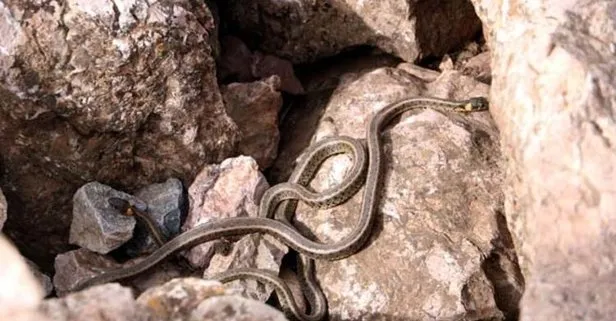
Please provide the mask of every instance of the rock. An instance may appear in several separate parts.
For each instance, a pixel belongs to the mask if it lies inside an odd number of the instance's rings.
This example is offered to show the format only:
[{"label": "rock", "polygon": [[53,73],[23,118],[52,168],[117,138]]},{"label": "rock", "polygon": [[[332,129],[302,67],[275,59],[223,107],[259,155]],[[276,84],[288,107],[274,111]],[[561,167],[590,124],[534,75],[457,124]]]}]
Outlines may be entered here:
[{"label": "rock", "polygon": [[137,302],[148,314],[148,320],[198,320],[203,321],[212,320],[286,320],[282,313],[262,303],[231,295],[232,293],[224,289],[219,282],[194,278],[183,278],[172,280],[160,286],[148,290],[138,297]]},{"label": "rock", "polygon": [[365,45],[374,46],[410,62],[422,57],[433,56],[440,56],[454,48],[459,47],[479,33],[481,26],[472,6],[468,1],[458,0],[443,2],[392,0],[367,3],[363,1],[347,0],[334,2],[320,1],[285,1],[267,0],[256,3],[235,0],[226,2],[225,9],[221,8],[221,17],[248,37],[256,37],[261,50],[289,60],[295,64],[313,61],[323,57],[335,55],[346,49]]},{"label": "rock", "polygon": [[54,288],[50,277],[40,271],[40,269],[35,263],[25,257],[24,260],[28,266],[31,272],[34,277],[39,283],[43,291],[45,297],[49,296],[53,292]]},{"label": "rock", "polygon": [[194,321],[203,321],[228,320],[232,321],[236,320],[273,321],[285,321],[287,320],[281,312],[271,307],[253,300],[246,299],[233,296],[218,296],[207,299],[200,303],[196,310],[192,312],[189,320]]},{"label": "rock", "polygon": [[16,239],[29,257],[49,266],[55,254],[68,250],[67,237],[70,221],[70,200],[76,189],[89,181],[100,181],[126,191],[136,190],[148,182],[158,182],[174,176],[189,183],[205,163],[215,163],[237,153],[238,129],[225,112],[216,77],[214,57],[216,32],[212,16],[204,3],[181,0],[172,2],[155,2],[138,1],[117,4],[109,1],[86,2],[82,1],[50,2],[43,4],[10,1],[0,5],[0,28],[2,32],[0,62],[0,141],[3,172],[9,173],[3,179],[3,187],[11,186],[10,204],[23,204],[19,211],[28,215],[15,216],[10,224]]},{"label": "rock", "polygon": [[0,231],[1,231],[7,219],[7,204],[6,199],[3,193],[2,194],[2,189],[0,189]]},{"label": "rock", "polygon": [[248,82],[254,80],[251,69],[252,59],[252,52],[241,39],[233,36],[226,36],[221,38],[221,47],[222,53],[217,64],[219,77],[224,81],[231,82]]},{"label": "rock", "polygon": [[251,67],[252,75],[258,79],[265,79],[275,75],[279,77],[280,81],[280,90],[295,95],[299,95],[304,94],[304,89],[300,81],[295,76],[293,65],[290,61],[271,55],[262,53],[258,51],[253,56],[253,61]]},{"label": "rock", "polygon": [[277,154],[279,137],[278,125],[278,113],[282,105],[282,98],[279,90],[280,82],[278,77],[272,76],[266,80],[249,83],[235,83],[225,86],[221,89],[228,113],[237,124],[241,132],[240,137],[239,149],[242,155],[254,157],[262,170],[267,168],[271,165]]},{"label": "rock", "polygon": [[[216,219],[239,216],[256,216],[258,211],[258,204],[263,193],[268,187],[267,181],[259,171],[256,162],[250,157],[242,156],[228,159],[219,164],[206,166],[188,189],[190,209],[182,230],[187,231],[199,225]],[[217,248],[225,245],[224,239],[201,244],[192,248],[186,255],[187,258],[194,267],[204,267],[208,265]],[[272,239],[267,235],[264,239]]]},{"label": "rock", "polygon": [[462,64],[461,71],[464,75],[475,78],[487,84],[491,84],[491,64],[490,66],[491,58],[491,52],[483,52],[470,58]]},{"label": "rock", "polygon": [[81,248],[60,254],[56,258],[54,266],[55,272],[53,279],[53,283],[58,296],[62,296],[68,293],[79,281],[84,280],[98,273],[103,270],[122,266],[109,257],[97,254],[86,249]]},{"label": "rock", "polygon": [[614,236],[616,229],[616,191],[613,186],[616,179],[616,155],[613,144],[616,139],[614,120],[616,89],[614,82],[616,44],[616,4],[612,1],[562,1],[550,0],[510,3],[509,7],[493,1],[472,0],[485,26],[488,45],[493,53],[492,64],[491,112],[501,132],[503,151],[507,164],[505,213],[524,275],[526,288],[520,306],[520,320],[613,320],[616,313],[613,296],[616,291],[616,262]]},{"label": "rock", "polygon": [[[135,194],[137,198],[147,204],[147,214],[157,222],[160,230],[169,240],[180,233],[181,225],[182,220],[185,218],[188,205],[188,201],[181,181],[175,178],[171,178],[162,183],[149,185],[137,191]],[[142,254],[151,252],[158,247],[149,230],[141,220],[137,220],[132,239],[121,247],[131,258]]]},{"label": "rock", "polygon": [[4,235],[0,235],[0,256],[3,262],[0,265],[0,297],[0,320],[30,320],[43,320],[41,319],[36,319],[37,313],[34,311],[44,296],[44,292],[39,283],[33,276],[30,269],[20,254]]},{"label": "rock", "polygon": [[[504,197],[500,189],[502,178],[499,160],[498,133],[486,111],[465,116],[455,113],[444,113],[428,110],[408,113],[381,134],[381,140],[384,144],[384,186],[373,236],[364,249],[346,259],[335,261],[317,260],[317,276],[328,300],[330,320],[367,319],[463,319],[504,320],[504,314],[494,297],[499,295],[492,285],[492,279],[499,277],[497,269],[488,274],[483,268],[487,258],[499,254],[503,260],[516,259],[506,255],[514,246],[507,241],[500,218]],[[394,67],[344,74],[337,89],[325,103],[323,112],[317,113],[321,121],[314,132],[316,138],[334,134],[363,138],[369,116],[389,103],[405,97],[430,96],[463,99],[474,96],[487,96],[488,86],[454,71],[447,71],[434,78],[429,72],[426,80]],[[300,203],[295,220],[297,227],[316,235],[322,242],[332,242],[346,236],[357,218],[363,193],[363,189],[346,204],[327,210],[315,210]],[[348,155],[339,155],[325,162],[311,186],[320,191],[332,187],[343,179],[352,161]],[[298,123],[283,135],[301,138],[300,132],[309,131],[310,120]],[[323,99],[308,97],[308,103],[323,104]],[[294,112],[313,111],[319,109],[312,106]],[[305,146],[306,142],[298,141],[299,146]]]},{"label": "rock", "polygon": [[[281,268],[283,256],[287,253],[288,249],[285,245],[274,238],[268,237],[265,238],[261,235],[248,235],[235,242],[230,253],[216,253],[212,258],[207,269],[203,275],[205,279],[213,278],[216,274],[235,269],[248,267],[271,271],[277,274]],[[258,301],[265,302],[270,296],[275,289],[268,284],[264,284],[252,279],[240,279],[223,284],[226,288],[233,289],[235,293]]]},{"label": "rock", "polygon": [[137,303],[145,309],[149,314],[151,320],[187,320],[189,315],[195,310],[200,303],[208,298],[225,294],[226,292],[219,282],[194,278],[178,278],[167,282],[164,284],[148,289],[137,298]]},{"label": "rock", "polygon": [[84,320],[97,321],[116,320],[136,321],[147,320],[145,312],[136,304],[130,289],[122,287],[118,284],[107,284],[89,288],[80,292],[71,294],[59,299],[48,299],[43,302],[40,307],[40,311],[53,320],[62,321]]},{"label": "rock", "polygon": [[117,191],[106,185],[96,182],[92,182],[82,186],[75,194],[73,201],[73,217],[71,225],[70,236],[69,242],[98,253],[105,254],[119,247],[132,237],[135,224],[135,218],[124,215],[108,203],[109,197],[116,197],[139,202],[139,200],[125,193]]}]

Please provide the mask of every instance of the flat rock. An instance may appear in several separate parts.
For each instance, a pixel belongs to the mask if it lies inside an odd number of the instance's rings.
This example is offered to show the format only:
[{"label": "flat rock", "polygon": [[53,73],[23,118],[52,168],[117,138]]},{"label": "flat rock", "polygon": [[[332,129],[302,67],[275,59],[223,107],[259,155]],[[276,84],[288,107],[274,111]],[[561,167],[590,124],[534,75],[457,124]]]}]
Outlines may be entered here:
[{"label": "flat rock", "polygon": [[[381,193],[377,222],[371,239],[362,251],[346,259],[335,261],[317,261],[317,276],[328,300],[330,320],[365,319],[404,319],[423,320],[444,319],[479,319],[504,320],[504,313],[495,298],[504,287],[493,288],[492,280],[504,277],[501,273],[488,273],[482,269],[488,258],[497,254],[505,262],[515,261],[515,256],[510,255],[512,244],[507,242],[506,227],[502,226],[503,195],[500,188],[502,177],[497,131],[487,111],[466,116],[451,112],[444,113],[428,109],[406,113],[380,135],[384,148],[384,188]],[[389,103],[406,97],[425,96],[465,99],[475,96],[487,96],[488,86],[452,70],[435,76],[430,73],[423,79],[402,69],[381,68],[341,76],[339,85],[322,107],[313,140],[333,135],[347,135],[363,139],[365,125],[371,115]],[[315,210],[302,204],[298,207],[295,225],[315,235],[324,242],[336,241],[347,235],[357,220],[364,189],[341,206],[326,210]],[[344,178],[352,160],[348,155],[340,155],[327,160],[311,185],[316,191],[331,188]],[[309,132],[313,116],[293,116],[299,120],[285,135],[305,139],[299,132]],[[294,112],[319,110],[312,106]],[[312,103],[324,104],[317,96]],[[306,141],[298,140],[299,147],[305,145]]]}]

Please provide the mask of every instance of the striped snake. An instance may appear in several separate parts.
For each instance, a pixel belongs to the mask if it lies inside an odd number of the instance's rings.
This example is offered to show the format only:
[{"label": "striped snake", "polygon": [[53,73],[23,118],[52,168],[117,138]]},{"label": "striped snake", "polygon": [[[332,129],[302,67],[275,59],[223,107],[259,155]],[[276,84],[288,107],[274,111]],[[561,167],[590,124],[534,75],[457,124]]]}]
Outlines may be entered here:
[{"label": "striped snake", "polygon": [[[359,220],[349,234],[339,241],[326,244],[309,240],[288,223],[286,211],[293,209],[298,198],[309,204],[323,206],[342,203],[352,196],[359,183],[353,181],[353,175],[348,175],[340,185],[348,189],[331,189],[321,193],[314,193],[303,186],[307,176],[302,171],[309,173],[325,160],[316,158],[316,156],[331,154],[318,149],[328,145],[334,150],[342,150],[346,147],[332,147],[324,142],[310,147],[303,163],[305,167],[297,171],[296,181],[276,185],[266,192],[262,198],[258,217],[231,217],[202,224],[173,238],[141,261],[131,266],[107,271],[78,283],[74,286],[73,290],[81,289],[91,285],[109,282],[136,275],[150,268],[178,250],[192,247],[198,244],[224,237],[238,236],[254,233],[265,233],[275,237],[288,246],[309,258],[334,260],[347,257],[358,251],[368,239],[376,213],[378,188],[381,176],[381,143],[379,137],[381,130],[396,116],[409,110],[429,108],[444,112],[452,111],[465,113],[488,110],[488,101],[481,96],[459,101],[427,97],[418,97],[399,100],[385,107],[373,115],[366,127],[366,142],[368,153],[367,164],[359,167],[367,166],[364,193],[362,201]],[[252,277],[273,284],[282,297],[289,300],[284,307],[299,320],[318,320],[326,315],[326,302],[311,302],[312,312],[310,316],[298,309],[296,304],[288,302],[292,300],[287,286],[276,277],[267,274],[239,273],[237,277]],[[284,209],[277,212],[276,217],[281,219],[270,218],[271,213],[281,201]],[[226,280],[235,279],[232,274]],[[355,179],[360,179],[364,176],[360,174]],[[359,165],[355,160],[354,168]]]}]

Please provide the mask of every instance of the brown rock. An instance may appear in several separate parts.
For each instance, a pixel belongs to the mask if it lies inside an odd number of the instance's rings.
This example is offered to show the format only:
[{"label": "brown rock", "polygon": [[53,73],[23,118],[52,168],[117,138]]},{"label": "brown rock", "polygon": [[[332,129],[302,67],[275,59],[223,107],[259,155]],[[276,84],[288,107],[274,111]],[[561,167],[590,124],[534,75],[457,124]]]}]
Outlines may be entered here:
[{"label": "brown rock", "polygon": [[[221,164],[206,166],[189,188],[190,209],[187,219],[183,227],[184,232],[194,227],[212,220],[228,217],[243,216],[249,215],[255,217],[258,213],[258,203],[263,193],[268,186],[267,182],[263,176],[258,170],[256,163],[252,158],[243,156],[224,160]],[[198,245],[190,250],[186,256],[194,267],[206,267],[217,249],[225,245],[225,241],[218,240]],[[261,241],[266,240],[266,243],[272,243],[272,237],[266,236]],[[279,247],[272,249],[281,257],[286,251],[279,253]]]},{"label": "brown rock", "polygon": [[196,310],[192,312],[189,321],[215,321],[219,320],[240,321],[246,320],[259,321],[287,321],[283,314],[271,307],[256,301],[234,296],[218,296],[207,299],[200,303]]},{"label": "brown rock", "polygon": [[290,61],[271,55],[261,53],[257,51],[253,56],[251,68],[253,76],[260,80],[275,75],[279,77],[280,81],[280,90],[295,95],[299,95],[304,93],[304,89],[302,85],[295,75],[292,63]]},{"label": "brown rock", "polygon": [[221,88],[228,114],[236,123],[241,132],[240,137],[239,150],[242,155],[254,157],[262,170],[269,167],[277,155],[279,137],[278,122],[278,113],[282,105],[282,98],[279,91],[280,81],[278,77],[272,76],[266,80],[249,83],[234,83]]},{"label": "brown rock", "polygon": [[89,181],[100,181],[125,190],[133,190],[147,182],[162,181],[171,176],[190,182],[205,163],[219,162],[235,153],[238,136],[237,127],[225,113],[215,74],[211,35],[215,35],[213,18],[204,2],[181,1],[171,2],[136,2],[130,5],[119,5],[106,1],[70,1],[63,3],[53,1],[40,5],[16,1],[6,2],[0,8],[3,53],[0,57],[0,138],[3,168],[8,174],[2,181],[2,187],[11,186],[10,202],[17,205],[8,225],[27,253],[48,263],[54,253],[66,251],[66,236],[70,220],[70,196],[80,186]]},{"label": "brown rock", "polygon": [[411,62],[420,57],[431,56],[439,56],[473,38],[480,31],[481,25],[470,3],[464,0],[442,1],[422,1],[388,0],[367,2],[358,0],[330,1],[281,1],[271,0],[252,2],[234,0],[227,1],[226,8],[221,14],[228,22],[239,27],[244,34],[258,37],[260,48],[264,51],[289,60],[293,63],[301,63],[313,61],[319,58],[336,54],[347,48],[365,45],[375,46],[404,60]]},{"label": "brown rock", "polygon": [[146,312],[139,308],[134,299],[130,289],[122,287],[118,284],[107,284],[105,285],[95,286],[80,292],[71,294],[59,299],[49,299],[44,301],[40,307],[40,311],[52,320],[61,321],[76,321],[80,320],[99,321],[105,321],[109,320],[120,321],[145,321]]},{"label": "brown rock", "polygon": [[[468,116],[427,110],[411,112],[380,134],[384,143],[385,185],[380,202],[379,221],[369,244],[357,254],[339,261],[317,261],[317,275],[328,300],[330,319],[337,320],[368,318],[385,319],[461,319],[504,320],[504,312],[494,299],[498,294],[492,285],[498,271],[488,274],[483,268],[486,258],[499,253],[504,260],[516,260],[508,254],[513,244],[507,243],[500,219],[504,198],[500,190],[502,173],[499,165],[498,134],[487,112],[472,114]],[[425,81],[400,69],[383,68],[367,72],[348,74],[341,78],[341,83],[326,104],[313,138],[334,134],[363,138],[369,116],[387,104],[404,97],[431,96],[460,99],[487,95],[488,86],[454,71],[448,71],[434,79],[430,73]],[[356,221],[363,195],[361,190],[348,203],[332,209],[316,211],[304,205],[298,207],[296,220],[306,226],[324,242],[338,240],[345,236]],[[350,157],[343,155],[327,160],[311,185],[317,191],[332,187],[343,179],[351,161]],[[311,131],[301,123],[285,134],[291,137],[300,137],[299,132]],[[324,103],[317,97],[313,103]],[[319,109],[311,107],[304,110]]]},{"label": "brown rock", "polygon": [[614,78],[615,71],[616,5],[613,1],[558,1],[510,2],[507,7],[496,1],[472,0],[485,24],[488,43],[493,53],[493,76],[491,92],[492,113],[502,135],[502,149],[507,160],[506,199],[507,220],[513,235],[526,281],[526,290],[522,299],[520,320],[613,320],[616,310],[613,299],[616,288],[616,246],[614,242],[616,227],[616,191],[613,186],[616,179],[616,155],[613,144],[616,140],[616,126],[614,120],[616,89]]},{"label": "brown rock", "polygon": [[54,266],[56,272],[53,278],[54,287],[58,296],[62,296],[68,293],[79,281],[84,280],[98,273],[102,270],[121,267],[121,265],[110,258],[106,256],[100,255],[83,248],[59,254],[56,258]]},{"label": "brown rock", "polygon": [[137,298],[137,303],[149,314],[149,320],[187,320],[189,315],[193,312],[202,301],[212,297],[225,294],[225,290],[219,282],[194,278],[178,278],[167,282],[164,284],[148,289]]}]

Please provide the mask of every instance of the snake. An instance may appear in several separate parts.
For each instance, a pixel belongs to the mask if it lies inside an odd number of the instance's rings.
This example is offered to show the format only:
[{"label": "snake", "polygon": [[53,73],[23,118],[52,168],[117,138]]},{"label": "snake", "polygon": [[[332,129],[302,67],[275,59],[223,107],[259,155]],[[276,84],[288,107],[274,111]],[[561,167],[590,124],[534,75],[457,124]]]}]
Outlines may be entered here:
[{"label": "snake", "polygon": [[[283,187],[278,187],[278,192],[265,193],[261,199],[259,217],[232,217],[204,223],[175,237],[139,262],[130,266],[106,271],[77,283],[72,289],[77,290],[96,284],[106,283],[136,275],[152,267],[170,255],[179,250],[192,247],[198,244],[224,237],[238,236],[255,233],[269,234],[301,254],[313,259],[337,260],[351,256],[362,248],[369,237],[376,214],[378,204],[377,200],[382,170],[382,156],[380,132],[396,116],[414,109],[432,109],[443,112],[455,111],[463,114],[488,110],[489,104],[485,97],[475,97],[465,100],[454,100],[430,97],[412,97],[399,100],[384,107],[372,115],[366,126],[367,168],[359,219],[350,233],[339,241],[325,244],[308,239],[285,221],[269,217],[270,213],[261,213],[262,209],[267,211],[276,206],[262,202],[280,203],[298,196],[303,201],[314,204],[312,199],[303,199],[304,195],[309,197],[315,194],[300,184],[284,183]],[[340,202],[341,198],[350,197],[349,192],[342,191],[343,197],[327,195],[325,204]],[[297,310],[292,313],[300,319],[304,314]],[[355,183],[344,181],[349,187],[355,187]],[[316,154],[313,148],[307,154]]]}]

